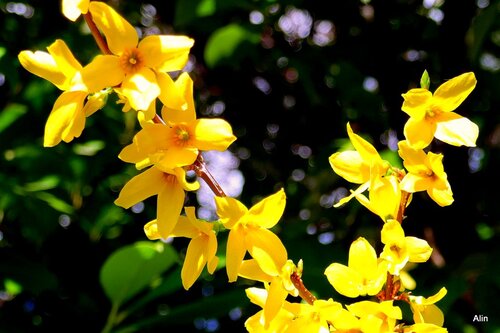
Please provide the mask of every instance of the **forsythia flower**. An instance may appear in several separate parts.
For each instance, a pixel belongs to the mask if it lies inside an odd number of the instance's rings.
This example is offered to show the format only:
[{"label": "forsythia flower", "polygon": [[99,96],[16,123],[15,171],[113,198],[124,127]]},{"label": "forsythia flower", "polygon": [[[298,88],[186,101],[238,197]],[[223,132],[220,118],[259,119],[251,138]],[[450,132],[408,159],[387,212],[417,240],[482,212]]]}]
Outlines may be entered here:
[{"label": "forsythia flower", "polygon": [[334,263],[328,266],[325,273],[331,285],[341,294],[348,297],[355,297],[368,295],[372,296],[377,294],[381,289],[385,282],[387,274],[387,269],[383,263],[379,263],[375,251],[368,241],[364,237],[360,237],[351,244],[349,252],[348,266],[343,265],[338,263]]},{"label": "forsythia flower", "polygon": [[157,227],[160,238],[167,239],[172,232],[177,222],[183,206],[185,198],[185,191],[193,191],[199,188],[199,182],[189,183],[186,180],[186,171],[181,168],[177,168],[167,173],[153,166],[145,171],[129,180],[122,189],[118,197],[115,201],[115,204],[127,209],[153,195],[157,195]]},{"label": "forsythia flower", "polygon": [[437,326],[433,324],[423,323],[418,323],[413,325],[404,327],[403,330],[404,333],[446,333],[449,331],[445,328],[444,328]]},{"label": "forsythia flower", "polygon": [[366,333],[382,333],[393,332],[396,325],[396,320],[402,319],[402,312],[400,308],[396,306],[393,306],[393,301],[384,301],[380,303],[369,301],[362,301],[346,306],[349,311],[360,318],[358,331]]},{"label": "forsythia flower", "polygon": [[72,21],[76,21],[77,18],[82,14],[88,13],[88,9],[90,0],[62,0],[62,11],[65,17]]},{"label": "forsythia flower", "polygon": [[100,1],[90,2],[89,9],[97,26],[105,35],[111,54],[97,56],[91,63],[85,67],[82,73],[85,81],[93,91],[109,87],[121,86],[115,89],[128,100],[132,108],[136,110],[147,110],[155,99],[161,95],[161,90],[158,81],[162,75],[166,76],[165,72],[181,70],[187,62],[189,51],[195,41],[185,36],[152,35],[146,37],[139,42],[139,37],[134,27],[122,17],[111,7]]},{"label": "forsythia flower", "polygon": [[435,295],[425,298],[421,296],[417,296],[409,295],[410,305],[412,310],[415,323],[428,323],[433,324],[438,326],[442,326],[444,322],[444,316],[442,312],[435,304],[445,296],[447,292],[446,288],[442,287]]},{"label": "forsythia flower", "polygon": [[462,103],[475,87],[476,83],[475,73],[469,72],[450,79],[438,87],[434,94],[428,90],[423,88],[410,89],[407,93],[402,95],[404,99],[402,110],[407,113],[410,117],[404,127],[404,134],[409,143],[409,145],[416,149],[422,149],[429,145],[434,137],[451,145],[459,146],[463,145],[473,147],[478,136],[478,126],[466,118],[459,115],[453,111]]},{"label": "forsythia flower", "polygon": [[388,262],[388,271],[394,275],[398,275],[408,262],[420,263],[428,261],[433,249],[428,245],[427,241],[414,237],[405,237],[404,231],[399,222],[395,220],[389,220],[384,225],[381,232],[381,239],[383,244],[385,245],[381,254],[380,257]]},{"label": "forsythia flower", "polygon": [[273,276],[265,273],[262,270],[255,259],[248,260],[244,260],[240,267],[239,276],[252,280],[262,282],[266,284],[268,293],[265,302],[262,307],[263,309],[263,319],[264,327],[269,327],[270,322],[276,317],[283,305],[288,294],[294,296],[298,296],[298,291],[291,280],[291,276],[293,272],[297,272],[297,268],[291,260],[288,260],[282,268],[280,273]]},{"label": "forsythia flower", "polygon": [[168,105],[178,107],[174,108],[164,106],[162,110],[162,117],[166,124],[144,124],[144,128],[135,135],[133,143],[124,148],[119,156],[124,161],[136,164],[138,170],[153,164],[163,170],[190,165],[196,160],[200,151],[211,150],[224,151],[236,138],[229,123],[222,119],[197,119],[193,99],[193,82],[187,73],[183,73],[176,82],[176,85],[169,89],[171,98]]},{"label": "forsythia flower", "polygon": [[[207,266],[207,270],[211,274],[215,271],[218,261],[218,257],[216,257],[217,245],[217,240],[214,228],[214,223],[205,222],[196,218],[194,207],[185,207],[186,216],[180,216],[178,221],[171,233],[168,237],[182,237],[191,238],[186,254],[181,272],[181,277],[183,286],[186,290],[190,288],[199,277],[205,265]],[[145,224],[144,229],[147,237],[152,240],[162,238],[158,231],[157,219]]]},{"label": "forsythia flower", "polygon": [[44,137],[44,147],[50,147],[55,146],[62,140],[66,142],[70,142],[76,137],[80,136],[85,126],[85,118],[103,105],[90,103],[84,107],[85,100],[89,94],[89,90],[81,76],[82,66],[74,57],[67,45],[61,40],[57,40],[48,47],[48,53],[40,51],[33,52],[29,51],[23,51],[19,53],[18,57],[22,66],[30,72],[51,82],[58,88],[64,92],[57,98],[46,123]]},{"label": "forsythia flower", "polygon": [[426,153],[420,149],[418,150],[412,149],[406,141],[400,141],[398,144],[399,148],[398,153],[404,161],[404,165],[408,172],[402,180],[400,185],[403,190],[411,193],[421,191],[427,191],[428,195],[437,203],[441,206],[445,206],[450,205],[453,201],[453,194],[442,163],[443,155],[430,152]]},{"label": "forsythia flower", "polygon": [[267,274],[273,276],[279,275],[283,266],[287,260],[287,252],[281,241],[273,232],[268,229],[277,224],[283,213],[286,202],[286,196],[284,190],[282,189],[276,193],[263,199],[249,209],[236,199],[228,197],[215,197],[217,212],[225,228],[230,229],[227,245],[226,258],[226,264],[227,274],[230,282],[236,281],[238,274],[247,250],[257,262],[262,271]]},{"label": "forsythia flower", "polygon": [[389,163],[383,160],[375,148],[368,142],[353,132],[349,123],[347,123],[347,130],[350,140],[356,151],[347,151],[334,153],[329,158],[329,162],[335,173],[352,183],[360,184],[362,185],[349,196],[339,201],[334,207],[338,207],[344,204],[357,195],[370,188],[370,181],[373,176],[371,171],[375,169],[379,176],[384,176],[389,168]]}]

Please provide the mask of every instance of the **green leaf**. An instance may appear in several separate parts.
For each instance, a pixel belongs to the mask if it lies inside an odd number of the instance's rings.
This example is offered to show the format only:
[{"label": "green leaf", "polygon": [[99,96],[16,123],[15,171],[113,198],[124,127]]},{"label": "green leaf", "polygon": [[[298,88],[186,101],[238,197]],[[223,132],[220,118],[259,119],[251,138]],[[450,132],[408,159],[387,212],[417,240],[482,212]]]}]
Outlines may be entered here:
[{"label": "green leaf", "polygon": [[85,143],[77,144],[73,145],[73,150],[76,154],[84,156],[92,156],[94,155],[105,147],[105,142],[101,140],[93,140]]},{"label": "green leaf", "polygon": [[61,199],[47,192],[37,192],[34,196],[39,199],[46,202],[49,206],[60,212],[68,214],[72,214],[74,212],[74,208],[70,205]]},{"label": "green leaf", "polygon": [[0,114],[0,133],[10,126],[10,125],[27,112],[27,108],[25,105],[17,104],[9,104]]},{"label": "green leaf", "polygon": [[160,242],[150,242],[144,241],[122,247],[110,255],[102,267],[100,273],[100,282],[108,298],[117,306],[130,299],[149,285],[176,262],[177,258],[177,254],[173,248]]},{"label": "green leaf", "polygon": [[36,181],[25,184],[23,187],[24,190],[29,192],[42,191],[52,189],[56,187],[59,183],[59,177],[55,175],[48,175]]},{"label": "green leaf", "polygon": [[244,45],[249,43],[256,45],[259,40],[259,35],[243,26],[236,24],[230,24],[215,31],[208,39],[204,54],[205,60],[208,67],[212,68],[223,63],[228,64],[236,63],[243,57],[248,55],[245,49]]}]

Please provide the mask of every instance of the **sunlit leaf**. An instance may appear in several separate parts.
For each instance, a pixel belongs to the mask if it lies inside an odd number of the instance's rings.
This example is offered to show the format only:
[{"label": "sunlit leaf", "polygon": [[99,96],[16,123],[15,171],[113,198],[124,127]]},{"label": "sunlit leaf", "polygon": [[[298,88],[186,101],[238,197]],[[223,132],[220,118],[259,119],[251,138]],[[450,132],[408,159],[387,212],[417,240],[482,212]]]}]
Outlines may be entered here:
[{"label": "sunlit leaf", "polygon": [[73,145],[73,150],[76,154],[86,156],[92,156],[94,155],[105,147],[105,142],[101,140],[93,140],[85,143],[77,144]]},{"label": "sunlit leaf", "polygon": [[56,187],[59,183],[60,180],[58,176],[54,175],[48,175],[36,181],[25,184],[23,188],[24,190],[29,192],[42,191],[52,189]]},{"label": "sunlit leaf", "polygon": [[137,243],[120,248],[110,255],[102,267],[100,273],[100,282],[108,298],[116,305],[121,304],[134,296],[149,285],[176,262],[177,258],[177,254],[171,247],[160,242],[137,242]]},{"label": "sunlit leaf", "polygon": [[10,125],[27,112],[27,108],[25,105],[17,104],[11,104],[4,108],[4,109],[0,114],[0,133],[10,126]]},{"label": "sunlit leaf", "polygon": [[68,214],[72,214],[74,212],[74,208],[63,200],[50,193],[46,192],[36,192],[35,197],[41,200],[46,202],[49,206],[60,212]]}]

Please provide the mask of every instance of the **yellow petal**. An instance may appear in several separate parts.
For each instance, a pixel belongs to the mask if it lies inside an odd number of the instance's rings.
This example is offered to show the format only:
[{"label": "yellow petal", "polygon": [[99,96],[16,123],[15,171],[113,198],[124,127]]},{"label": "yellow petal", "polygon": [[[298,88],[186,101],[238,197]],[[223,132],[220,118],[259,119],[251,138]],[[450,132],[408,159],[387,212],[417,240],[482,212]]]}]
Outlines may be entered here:
[{"label": "yellow petal", "polygon": [[[184,205],[185,197],[185,191],[176,179],[172,179],[173,175],[169,175],[167,178],[166,184],[158,194],[157,207],[157,223],[159,232],[163,239],[167,239],[177,223],[179,216]],[[165,183],[165,178],[162,182]]]},{"label": "yellow petal", "polygon": [[156,219],[145,224],[143,228],[146,236],[147,236],[148,239],[152,240],[156,240],[161,238],[160,233],[159,235],[157,221]]},{"label": "yellow petal", "polygon": [[[191,112],[183,112],[188,110],[188,105],[185,94],[185,90],[179,88],[178,83],[181,82],[179,77],[175,83],[169,74],[160,72],[161,73],[156,73],[158,84],[161,90],[159,97],[160,101],[164,104],[165,111],[162,110],[162,116],[165,121],[174,123],[185,122],[190,122],[195,120],[196,116],[194,113],[194,104],[190,111]],[[192,80],[190,80],[191,86],[190,90],[191,100],[193,91],[192,84]],[[171,110],[183,111],[179,113],[175,113],[175,111],[168,111]],[[184,72],[180,77],[185,77]],[[189,118],[185,116],[189,114]],[[177,114],[181,117],[176,117]],[[172,114],[168,113],[172,112]]]},{"label": "yellow petal", "polygon": [[214,118],[215,119],[199,119],[195,121],[195,142],[194,144],[198,149],[203,151],[212,150],[224,151],[237,139],[233,134],[231,125],[226,120]]},{"label": "yellow petal", "polygon": [[410,173],[405,175],[403,179],[400,184],[401,189],[407,192],[412,193],[426,190],[432,188],[434,182],[432,177],[423,176]]},{"label": "yellow petal", "polygon": [[364,278],[369,278],[374,275],[377,269],[377,255],[374,249],[368,241],[364,237],[360,237],[352,243],[350,247],[349,252],[348,266],[353,269],[360,273]]},{"label": "yellow petal", "polygon": [[360,296],[362,292],[363,278],[361,274],[355,270],[351,268],[341,264],[337,263],[333,263],[327,267],[324,274],[326,275],[329,282],[334,288],[337,292],[344,296],[354,298]]},{"label": "yellow petal", "polygon": [[259,265],[264,272],[272,276],[280,275],[281,269],[288,259],[286,249],[279,238],[272,232],[264,228],[248,227],[246,232],[245,245],[251,255],[259,264]]},{"label": "yellow petal", "polygon": [[429,245],[425,240],[414,237],[406,237],[406,243],[407,249],[409,253],[409,261],[412,262],[419,263],[426,262],[429,258],[432,252],[432,248]]},{"label": "yellow petal", "polygon": [[349,123],[347,123],[347,130],[350,140],[354,147],[359,153],[361,157],[366,163],[371,164],[373,159],[377,162],[381,160],[380,156],[374,146],[360,136],[354,133]]},{"label": "yellow petal", "polygon": [[83,111],[86,117],[90,116],[105,106],[107,101],[108,93],[109,92],[98,92],[89,96],[88,95],[87,101],[84,106]]},{"label": "yellow petal", "polygon": [[199,189],[200,185],[198,181],[190,182],[186,179],[186,170],[183,168],[176,168],[172,171],[176,178],[179,184],[184,191],[195,191]]},{"label": "yellow petal", "polygon": [[214,255],[216,255],[218,243],[217,242],[217,238],[214,232],[210,232],[208,235],[208,242],[206,247],[207,265],[207,271],[212,275],[216,268],[218,263],[218,258]]},{"label": "yellow petal", "polygon": [[87,13],[89,4],[89,0],[62,0],[62,12],[65,17],[72,21],[76,21],[77,18],[82,14],[83,14]]},{"label": "yellow petal", "polygon": [[381,232],[381,239],[382,243],[387,244],[395,244],[399,243],[403,241],[405,236],[403,229],[398,221],[394,220],[388,220],[384,225]]},{"label": "yellow petal", "polygon": [[122,83],[121,88],[115,89],[122,95],[126,97],[129,102],[131,107],[136,110],[147,110],[151,104],[160,94],[160,89],[157,83],[155,75],[153,71],[147,68],[142,68],[141,70],[131,75],[126,76]]},{"label": "yellow petal", "polygon": [[84,83],[88,88],[90,92],[96,92],[109,87],[113,87],[119,85],[125,77],[125,74],[119,63],[119,58],[112,55],[98,55],[87,65],[82,70],[82,79]]},{"label": "yellow petal", "polygon": [[199,151],[195,148],[187,148],[171,147],[165,151],[161,151],[151,156],[151,160],[156,166],[162,170],[166,171],[174,169],[174,168],[188,166],[194,163],[198,156]]},{"label": "yellow petal", "polygon": [[248,210],[241,202],[236,199],[228,197],[218,197],[218,196],[213,199],[215,199],[217,215],[218,215],[225,228],[230,229],[246,214],[247,214]]},{"label": "yellow petal", "polygon": [[276,225],[282,216],[285,208],[286,202],[286,195],[283,188],[277,192],[263,199],[249,209],[248,214],[244,218],[247,223],[260,226],[261,227],[269,229]]},{"label": "yellow petal", "polygon": [[[438,326],[442,326],[444,322],[444,315],[440,309],[435,305],[431,304],[424,307],[421,307],[417,313],[414,312],[414,319],[415,323],[428,323],[433,324]],[[430,331],[433,332],[435,331]]]},{"label": "yellow petal", "polygon": [[71,80],[78,71],[82,70],[82,66],[76,59],[64,41],[58,39],[47,48],[49,52],[53,57],[59,69],[67,78]]},{"label": "yellow petal", "polygon": [[432,141],[434,134],[436,130],[436,124],[433,122],[429,122],[424,119],[420,120],[413,118],[409,118],[404,127],[404,135],[409,145],[414,149],[423,149],[429,145]]},{"label": "yellow petal", "polygon": [[432,104],[444,112],[449,112],[455,110],[465,99],[472,91],[475,87],[477,82],[473,72],[468,72],[453,78],[440,85],[434,93],[432,100]]},{"label": "yellow petal", "polygon": [[426,89],[420,88],[412,89],[407,92],[407,93],[402,95],[404,99],[402,110],[408,114],[412,118],[418,121],[423,119],[425,117],[428,107],[428,106],[432,99],[432,93]]},{"label": "yellow petal", "polygon": [[432,187],[434,188],[430,188],[427,192],[432,199],[439,205],[442,207],[447,206],[452,204],[454,200],[452,190],[449,188],[442,189],[436,188]]},{"label": "yellow petal", "polygon": [[136,48],[138,41],[138,36],[135,28],[115,11],[114,9],[103,2],[97,1],[92,1],[89,6],[89,10],[91,13],[94,21],[99,29],[106,37],[108,46],[111,52],[116,55],[121,55],[123,51],[129,48]]},{"label": "yellow petal", "polygon": [[445,113],[440,115],[437,124],[435,135],[436,138],[451,145],[458,146],[462,146],[475,147],[479,132],[478,126],[467,118],[461,116],[453,112]]},{"label": "yellow petal", "polygon": [[256,281],[265,282],[271,282],[273,277],[263,272],[258,263],[255,259],[250,259],[248,260],[244,260],[240,266],[239,272],[239,276],[252,280]]},{"label": "yellow petal", "polygon": [[128,182],[125,185],[120,192],[119,197],[115,200],[115,204],[127,209],[139,202],[144,200],[147,198],[157,194],[166,186],[165,178],[163,172],[153,167],[152,167],[134,177]]},{"label": "yellow petal", "polygon": [[232,282],[236,281],[239,271],[241,265],[245,255],[246,251],[244,237],[244,231],[242,227],[237,227],[232,229],[229,233],[227,244],[226,255],[226,268],[229,282]]},{"label": "yellow petal", "polygon": [[44,79],[49,81],[57,87],[62,90],[68,90],[70,82],[58,67],[53,57],[48,53],[40,51],[33,52],[31,51],[21,51],[18,56],[19,61],[22,66],[31,73],[36,75]]},{"label": "yellow petal", "polygon": [[329,158],[329,162],[334,172],[348,181],[357,184],[361,184],[368,181],[370,177],[369,165],[365,164],[358,151],[345,151],[343,152],[339,152],[332,154]]},{"label": "yellow petal", "polygon": [[417,174],[425,174],[431,171],[426,163],[427,157],[426,153],[421,149],[413,149],[405,139],[397,143],[399,148],[398,152],[399,156],[403,159],[404,166],[409,172]]},{"label": "yellow petal", "polygon": [[354,191],[351,190],[351,194],[350,195],[343,198],[337,203],[333,206],[336,208],[339,207],[343,205],[355,197],[363,204],[363,203],[360,199],[360,195],[367,190],[370,186],[370,182],[369,181],[363,184],[362,184]]},{"label": "yellow petal", "polygon": [[206,249],[208,238],[201,236],[196,238],[192,239],[188,246],[185,259],[181,272],[181,277],[183,286],[187,291],[199,277],[207,261],[206,253]]},{"label": "yellow petal", "polygon": [[83,103],[87,95],[87,92],[75,91],[68,91],[62,93],[57,99],[49,116],[45,127],[44,142],[44,147],[51,147],[57,145],[62,140],[66,142],[70,142],[76,137],[80,137],[85,125],[85,115],[83,111]]},{"label": "yellow petal", "polygon": [[281,282],[278,278],[271,282],[270,286],[268,290],[268,296],[266,302],[264,306],[264,325],[267,326],[276,316],[282,307],[286,297],[287,297],[288,293],[283,287]]},{"label": "yellow petal", "polygon": [[195,226],[191,223],[189,218],[185,216],[179,216],[178,222],[177,222],[175,227],[170,234],[169,237],[179,237],[194,238],[198,236],[199,236],[200,232],[196,226]]},{"label": "yellow petal", "polygon": [[146,65],[161,72],[168,72],[182,70],[187,62],[190,50],[194,43],[194,40],[185,36],[154,35],[150,35],[141,40],[138,47],[141,52],[144,56]]}]

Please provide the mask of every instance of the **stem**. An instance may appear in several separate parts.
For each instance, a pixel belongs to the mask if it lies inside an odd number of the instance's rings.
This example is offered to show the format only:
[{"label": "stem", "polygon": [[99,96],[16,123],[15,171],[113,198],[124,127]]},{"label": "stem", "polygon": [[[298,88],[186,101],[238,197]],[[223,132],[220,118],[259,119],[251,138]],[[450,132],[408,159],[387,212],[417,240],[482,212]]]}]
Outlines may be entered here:
[{"label": "stem", "polygon": [[204,180],[213,192],[216,195],[220,197],[225,197],[226,195],[222,188],[216,180],[208,170],[201,154],[199,154],[197,160],[193,163],[192,168],[195,171],[196,175]]},{"label": "stem", "polygon": [[294,285],[298,290],[299,292],[299,296],[310,305],[313,305],[314,301],[316,301],[316,297],[306,288],[300,276],[295,272],[293,272],[290,277],[291,280]]},{"label": "stem", "polygon": [[112,54],[112,53],[109,49],[107,43],[98,29],[94,21],[90,12],[90,11],[83,15],[88,26],[98,46],[102,53],[108,55]]},{"label": "stem", "polygon": [[401,225],[404,217],[404,213],[408,202],[409,196],[410,198],[410,193],[405,191],[401,191],[401,199],[399,208],[397,216],[397,220]]},{"label": "stem", "polygon": [[111,332],[111,330],[117,321],[117,317],[119,305],[115,303],[113,303],[109,314],[106,322],[105,326],[101,332],[102,333],[106,333]]}]

